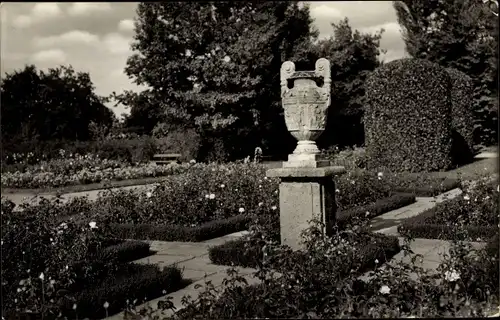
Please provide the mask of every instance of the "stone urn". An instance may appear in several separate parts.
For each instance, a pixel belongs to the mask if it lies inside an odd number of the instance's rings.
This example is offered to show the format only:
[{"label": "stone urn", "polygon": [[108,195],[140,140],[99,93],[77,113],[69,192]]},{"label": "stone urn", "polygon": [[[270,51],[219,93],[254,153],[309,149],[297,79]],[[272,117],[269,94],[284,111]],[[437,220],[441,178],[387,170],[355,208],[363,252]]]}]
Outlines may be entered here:
[{"label": "stone urn", "polygon": [[331,83],[330,64],[328,60],[324,58],[319,58],[316,63],[314,71],[295,71],[295,66],[293,62],[287,61],[283,63],[280,71],[282,104],[284,109],[285,122],[288,130],[298,141],[297,146],[293,153],[289,155],[288,161],[283,163],[283,167],[322,167],[330,165],[329,161],[323,160],[315,141],[325,129],[328,109],[331,101],[330,97]]}]

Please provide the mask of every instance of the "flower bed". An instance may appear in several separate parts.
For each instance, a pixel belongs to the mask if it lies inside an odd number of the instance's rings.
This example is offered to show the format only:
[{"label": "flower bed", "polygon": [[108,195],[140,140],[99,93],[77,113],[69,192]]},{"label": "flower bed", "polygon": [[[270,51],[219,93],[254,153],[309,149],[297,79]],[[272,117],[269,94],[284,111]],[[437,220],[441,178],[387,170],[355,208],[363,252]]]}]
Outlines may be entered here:
[{"label": "flower bed", "polygon": [[151,224],[134,224],[130,223],[122,224],[111,224],[110,229],[113,235],[121,238],[147,240],[171,241],[194,242],[198,242],[211,239],[247,229],[251,218],[245,215],[239,215],[227,219],[211,221],[197,226],[190,227],[184,226],[163,224],[159,225]]},{"label": "flower bed", "polygon": [[[109,233],[105,226],[92,221],[85,224],[70,218],[64,218],[51,211],[45,216],[36,216],[26,212],[14,213],[12,203],[2,201],[2,279],[3,311],[7,314],[24,314],[28,313],[53,318],[61,312],[74,319],[75,309],[79,316],[86,315],[93,318],[124,309],[126,300],[132,298],[141,301],[163,295],[164,290],[170,292],[185,284],[182,280],[180,270],[172,268],[161,271],[156,266],[130,265],[127,262],[150,255],[149,244],[136,241],[125,241],[106,238]],[[106,311],[102,308],[105,302],[115,304]],[[145,292],[152,293],[146,296]]]},{"label": "flower bed", "polygon": [[398,228],[398,232],[403,235],[411,235],[411,237],[449,240],[462,237],[466,237],[474,241],[484,241],[498,233],[499,218],[498,209],[498,202],[499,198],[497,186],[490,183],[480,183],[465,192],[463,196],[448,200],[438,204],[435,207],[425,211],[419,215],[405,220]]},{"label": "flower bed", "polygon": [[[253,241],[246,238],[242,238],[213,247],[209,249],[209,257],[214,264],[230,265],[234,265],[246,267],[255,267],[262,258],[262,249],[265,244],[263,241]],[[336,221],[337,227],[344,229],[370,219],[384,213],[415,202],[415,197],[410,194],[396,194],[388,198],[378,200],[368,205],[355,207],[338,213]],[[276,213],[275,215],[269,215],[254,222],[253,227],[261,228],[265,228],[264,236],[268,236],[275,242],[280,241],[279,226],[279,217]],[[263,233],[258,232],[257,239]]]},{"label": "flower bed", "polygon": [[2,173],[1,184],[3,188],[55,188],[73,185],[98,183],[102,181],[117,181],[131,179],[165,176],[183,172],[189,167],[189,164],[179,165],[175,164],[171,164],[164,166],[160,166],[153,163],[143,163],[132,165],[116,160],[100,159],[90,155],[73,158],[52,160],[31,166],[24,172],[19,171]]},{"label": "flower bed", "polygon": [[[128,190],[105,191],[100,194],[97,200],[91,201],[84,198],[77,198],[59,205],[56,201],[44,201],[38,206],[27,206],[23,209],[27,215],[41,215],[64,219],[71,217],[76,220],[95,221],[101,225],[107,225],[117,238],[144,239],[171,241],[199,241],[246,229],[248,221],[254,217],[268,214],[278,216],[278,180],[265,177],[265,167],[254,164],[203,165],[195,163],[184,173],[169,177],[163,182],[148,191]],[[351,212],[346,216],[370,211],[370,217],[415,201],[412,196],[391,195],[391,190],[377,174],[361,170],[341,176],[336,182],[336,200],[340,211]]]},{"label": "flower bed", "polygon": [[100,319],[115,314],[124,310],[133,305],[139,304],[178,290],[188,283],[182,280],[181,271],[177,268],[171,267],[167,267],[162,270],[154,265],[125,264],[119,267],[111,277],[104,278],[100,283],[85,288],[74,296],[75,302],[67,302],[61,306],[61,312],[70,318],[79,317],[86,317],[94,319]]},{"label": "flower bed", "polygon": [[[354,262],[363,260],[358,250],[364,242],[350,243],[343,234],[328,239],[317,235],[306,238],[306,250],[295,254],[285,249],[265,250],[268,256],[254,276],[262,281],[254,285],[243,285],[237,273],[228,277],[220,289],[208,285],[196,300],[187,299],[183,303],[182,309],[168,319],[265,318],[269,319],[284,318],[373,318],[474,317],[489,315],[498,305],[499,290],[498,281],[499,272],[498,251],[491,255],[487,250],[470,248],[466,243],[452,243],[453,249],[436,270],[429,272],[414,264],[418,256],[413,255],[411,262],[389,262],[360,278],[361,268]],[[351,238],[363,237],[363,232],[353,231]],[[367,260],[372,268],[379,265],[381,261]],[[475,253],[469,256],[463,252]]]},{"label": "flower bed", "polygon": [[[369,234],[354,244],[358,248],[357,255],[351,257],[355,260],[348,262],[344,261],[342,264],[346,269],[341,272],[349,272],[356,263],[356,270],[364,271],[375,266],[374,261],[385,261],[396,254],[400,251],[399,244],[397,238],[376,234]],[[255,268],[262,266],[264,257],[263,253],[264,243],[254,246],[248,245],[247,239],[242,238],[227,242],[224,244],[209,248],[209,257],[212,263],[220,265],[248,267]],[[303,253],[299,253],[293,260],[299,259],[303,259]]]}]

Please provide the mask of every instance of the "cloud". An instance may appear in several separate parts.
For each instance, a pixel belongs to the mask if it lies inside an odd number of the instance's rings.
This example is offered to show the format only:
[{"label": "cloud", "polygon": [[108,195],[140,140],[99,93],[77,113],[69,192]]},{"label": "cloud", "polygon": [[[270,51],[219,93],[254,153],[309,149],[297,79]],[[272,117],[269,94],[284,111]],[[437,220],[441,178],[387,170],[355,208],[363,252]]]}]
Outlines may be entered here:
[{"label": "cloud", "polygon": [[400,35],[400,29],[401,29],[400,25],[396,22],[389,22],[382,24],[373,26],[360,28],[360,31],[364,33],[373,33],[377,32],[381,29],[384,29],[384,35],[390,34],[391,35]]},{"label": "cloud", "polygon": [[62,11],[57,3],[36,3],[33,7],[28,15],[19,15],[13,19],[13,26],[19,28],[26,28],[38,23],[51,20],[62,15]]},{"label": "cloud", "polygon": [[130,45],[131,39],[123,36],[123,35],[116,33],[110,33],[106,35],[105,35],[102,41],[105,47],[110,53],[117,54],[122,54],[130,52]]},{"label": "cloud", "polygon": [[121,20],[118,25],[118,29],[121,31],[127,31],[125,32],[133,31],[134,29],[134,21],[131,19],[123,19],[125,20]]},{"label": "cloud", "polygon": [[343,18],[341,11],[335,8],[325,4],[324,4],[311,8],[311,9],[310,13],[312,17],[317,18],[330,18],[339,19]]},{"label": "cloud", "polygon": [[68,9],[68,13],[72,16],[82,16],[97,12],[104,12],[111,11],[111,4],[106,2],[100,2],[102,3],[96,2],[76,2],[78,3],[73,3],[73,5]]},{"label": "cloud", "polygon": [[31,60],[34,62],[43,62],[60,63],[64,62],[66,59],[66,55],[62,50],[58,49],[48,49],[50,50],[46,50],[40,51],[32,55]]},{"label": "cloud", "polygon": [[91,44],[98,43],[99,40],[97,35],[92,34],[86,31],[74,30],[58,35],[38,38],[34,38],[34,44],[38,47],[50,47],[58,45],[71,44]]}]

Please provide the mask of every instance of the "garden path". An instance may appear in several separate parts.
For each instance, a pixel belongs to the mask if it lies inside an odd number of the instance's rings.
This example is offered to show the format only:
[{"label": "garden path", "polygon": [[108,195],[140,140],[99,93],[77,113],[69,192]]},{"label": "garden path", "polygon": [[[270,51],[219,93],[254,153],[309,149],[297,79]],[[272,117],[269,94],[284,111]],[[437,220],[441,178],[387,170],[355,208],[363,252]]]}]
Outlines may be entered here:
[{"label": "garden path", "polygon": [[[154,255],[134,261],[137,263],[152,264],[156,264],[161,268],[175,264],[183,270],[183,277],[192,281],[190,285],[180,290],[144,303],[137,307],[137,311],[148,306],[155,311],[157,315],[167,316],[172,314],[173,310],[163,311],[159,311],[157,307],[158,301],[164,300],[168,297],[172,297],[172,301],[177,311],[183,308],[181,301],[183,297],[189,295],[195,300],[200,293],[204,291],[206,281],[210,281],[213,286],[217,288],[221,287],[223,282],[224,278],[228,278],[227,271],[231,267],[225,266],[215,265],[210,262],[208,255],[208,247],[218,245],[238,238],[248,233],[244,231],[198,243],[178,242],[148,241],[151,245],[151,250],[156,251]],[[435,271],[442,258],[442,254],[449,251],[450,245],[449,241],[424,239],[415,239],[410,246],[411,250],[416,254],[421,254],[424,258],[416,263],[423,268]],[[246,279],[249,284],[255,284],[260,281],[252,276],[257,270],[252,268],[248,268],[234,267]],[[405,257],[401,251],[390,260],[393,261],[403,261],[408,262],[409,257]],[[105,318],[110,320],[133,319],[131,318],[124,318],[124,312]],[[480,243],[471,243],[475,247],[480,247],[485,244]],[[365,280],[369,278],[368,273],[359,278]],[[403,244],[403,238],[399,237],[400,244]],[[202,286],[196,289],[197,285]]]},{"label": "garden path", "polygon": [[[443,175],[478,175],[481,171],[486,170],[484,173],[489,173],[492,171],[498,172],[496,159],[499,155],[497,153],[490,150],[487,151],[484,151],[474,157],[477,159],[482,159],[482,161],[477,161],[471,164],[448,172],[439,173]],[[41,197],[50,199],[56,197],[54,192],[45,192],[37,194],[30,192],[23,192],[2,192],[2,196],[13,201],[16,205],[16,210],[20,210],[19,205],[25,202],[34,204],[39,202]],[[88,196],[91,201],[97,199],[99,192],[106,190],[107,189],[95,189],[97,190],[92,190],[76,192],[66,192],[61,194],[61,200],[64,202],[76,197]],[[133,189],[139,189],[147,190],[152,187],[157,183],[151,183],[149,184],[145,184],[128,186],[111,188],[111,190],[115,190],[122,189],[126,190]],[[281,161],[269,161],[264,163],[269,168],[275,168],[281,165]]]},{"label": "garden path", "polygon": [[[52,193],[43,193],[36,195],[29,193],[6,193],[1,196],[10,200],[16,204],[15,211],[23,211],[19,206],[24,203],[36,204],[40,202],[42,198],[52,199],[57,197]],[[81,192],[66,193],[61,195],[61,201],[65,202],[70,200],[74,198],[87,196],[91,200],[93,201],[97,199],[99,193],[104,191],[108,189],[98,189],[100,190],[83,191]],[[157,184],[149,184],[145,185],[141,185],[113,188],[109,189],[113,191],[120,190],[142,189],[145,193],[148,190],[153,188]]]},{"label": "garden path", "polygon": [[[205,286],[205,281],[210,281],[216,287],[220,287],[227,276],[227,266],[214,265],[210,261],[208,255],[208,248],[243,236],[248,231],[244,231],[197,243],[149,241],[152,250],[157,252],[153,255],[136,261],[137,263],[156,264],[161,268],[175,264],[183,270],[183,276],[193,282],[188,286],[178,291],[150,301],[138,307],[138,309],[148,306],[156,310],[158,301],[163,300],[168,296],[172,297],[172,301],[178,309],[182,309],[181,298],[186,295],[196,298]],[[436,197],[422,198],[417,198],[417,203],[389,212],[374,219],[373,231],[397,236],[397,226],[402,219],[417,215],[438,203],[461,194],[461,190],[455,189]],[[415,239],[410,246],[411,250],[417,254],[422,254],[423,258],[416,264],[426,269],[435,270],[442,259],[442,254],[449,251],[450,245],[449,241],[422,239]],[[252,275],[256,270],[251,268],[236,268],[239,272],[250,284],[259,282]],[[408,258],[401,252],[393,257],[392,261],[398,261],[402,260],[408,262]],[[107,318],[113,320],[124,319],[124,313]],[[474,247],[482,246],[482,243],[472,243]],[[172,310],[161,313],[167,315],[172,314]],[[365,274],[360,279],[367,279],[369,275]],[[403,244],[403,238],[399,237],[400,244]],[[194,287],[201,284],[200,288]]]}]

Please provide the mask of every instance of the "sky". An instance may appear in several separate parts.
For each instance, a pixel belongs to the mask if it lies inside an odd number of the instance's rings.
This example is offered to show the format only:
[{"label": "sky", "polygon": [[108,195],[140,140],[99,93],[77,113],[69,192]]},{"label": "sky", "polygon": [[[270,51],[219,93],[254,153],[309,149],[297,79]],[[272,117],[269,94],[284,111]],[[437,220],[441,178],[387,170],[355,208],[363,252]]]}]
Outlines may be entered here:
[{"label": "sky", "polygon": [[[141,90],[123,73],[127,58],[131,55],[130,45],[134,32],[134,20],[137,3],[129,2],[105,2],[99,3],[69,2],[59,3],[43,2],[36,3],[11,2],[3,3],[0,9],[1,32],[0,65],[2,75],[21,69],[27,64],[34,64],[39,69],[44,70],[62,65],[72,65],[75,70],[89,73],[99,95],[106,96],[114,91],[119,93],[125,90]],[[381,29],[385,29],[381,42],[381,48],[388,51],[380,60],[389,61],[403,57],[405,53],[396,14],[391,1],[332,1],[330,2],[310,2],[311,14],[320,33],[320,37],[329,37],[332,33],[331,24],[348,17],[352,28],[360,31],[373,33]],[[122,106],[111,108],[119,116],[130,111]]]}]

